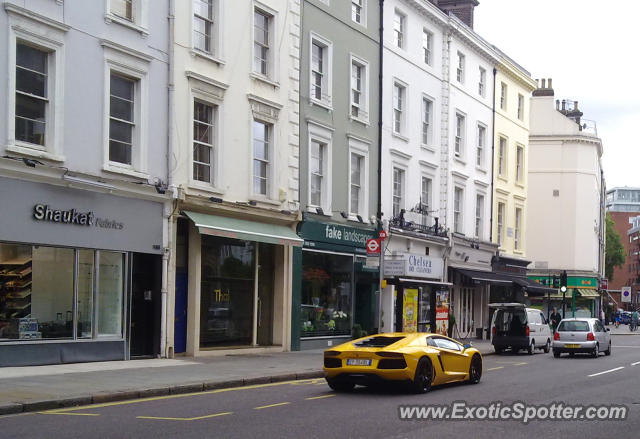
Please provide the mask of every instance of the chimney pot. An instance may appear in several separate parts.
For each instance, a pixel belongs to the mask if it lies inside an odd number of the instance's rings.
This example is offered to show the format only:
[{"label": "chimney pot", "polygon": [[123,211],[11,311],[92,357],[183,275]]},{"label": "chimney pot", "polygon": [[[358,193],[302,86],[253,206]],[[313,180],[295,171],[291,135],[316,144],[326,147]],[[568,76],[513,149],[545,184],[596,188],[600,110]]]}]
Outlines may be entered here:
[{"label": "chimney pot", "polygon": [[550,89],[554,88],[552,86],[552,78],[548,78],[548,88]]},{"label": "chimney pot", "polygon": [[562,102],[562,111],[565,111],[566,109],[566,100],[563,99]]},{"label": "chimney pot", "polygon": [[546,79],[543,78],[542,80],[542,84],[541,88],[543,89],[546,88]]},{"label": "chimney pot", "polygon": [[578,105],[578,101],[574,101],[574,109],[575,111],[579,111]]},{"label": "chimney pot", "polygon": [[556,100],[556,110],[558,110],[559,112],[560,108],[560,100]]}]

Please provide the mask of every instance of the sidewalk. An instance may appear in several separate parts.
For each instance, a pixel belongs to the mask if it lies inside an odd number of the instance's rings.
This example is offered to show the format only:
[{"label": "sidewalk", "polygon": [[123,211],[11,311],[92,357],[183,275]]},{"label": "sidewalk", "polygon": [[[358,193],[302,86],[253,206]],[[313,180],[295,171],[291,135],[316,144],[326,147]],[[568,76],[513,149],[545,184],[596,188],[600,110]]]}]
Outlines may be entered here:
[{"label": "sidewalk", "polygon": [[[243,354],[241,350],[236,354],[217,357],[185,357],[178,359],[158,359],[21,367],[0,368],[0,415],[14,413],[44,410],[63,407],[164,395],[195,392],[214,389],[292,380],[322,377],[322,349],[308,351],[260,354]],[[493,353],[492,347],[488,341],[471,340],[472,344],[484,355]]]},{"label": "sidewalk", "polygon": [[632,332],[630,331],[629,326],[630,325],[624,325],[620,324],[618,328],[614,327],[616,326],[612,324],[610,325],[605,326],[610,329],[610,334],[613,335],[640,335],[640,329],[635,330],[637,331]]}]

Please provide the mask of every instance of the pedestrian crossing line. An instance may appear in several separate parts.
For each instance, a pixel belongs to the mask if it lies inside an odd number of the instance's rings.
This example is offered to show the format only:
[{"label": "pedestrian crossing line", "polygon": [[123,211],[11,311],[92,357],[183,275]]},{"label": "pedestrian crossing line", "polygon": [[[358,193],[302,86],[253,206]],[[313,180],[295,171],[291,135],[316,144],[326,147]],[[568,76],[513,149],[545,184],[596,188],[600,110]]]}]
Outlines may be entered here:
[{"label": "pedestrian crossing line", "polygon": [[620,367],[614,368],[612,369],[597,373],[589,375],[587,376],[589,377],[593,377],[609,373],[614,372],[625,368],[622,366]]},{"label": "pedestrian crossing line", "polygon": [[632,363],[631,366],[635,366],[640,364],[640,361],[634,363]]},{"label": "pedestrian crossing line", "polygon": [[290,404],[290,402],[281,402],[283,403],[278,403],[262,406],[256,407],[253,409],[258,410],[269,408],[281,406]]},{"label": "pedestrian crossing line", "polygon": [[223,412],[207,415],[187,418],[173,417],[165,417],[143,416],[138,416],[135,418],[140,419],[158,420],[179,421],[193,421],[212,418],[231,414],[234,412]]},{"label": "pedestrian crossing line", "polygon": [[497,366],[499,367],[495,367],[486,369],[488,371],[503,369],[505,367],[503,366]]},{"label": "pedestrian crossing line", "polygon": [[328,398],[336,396],[335,394],[329,394],[325,395],[318,396],[312,397],[308,397],[304,399],[306,400],[314,400]]}]

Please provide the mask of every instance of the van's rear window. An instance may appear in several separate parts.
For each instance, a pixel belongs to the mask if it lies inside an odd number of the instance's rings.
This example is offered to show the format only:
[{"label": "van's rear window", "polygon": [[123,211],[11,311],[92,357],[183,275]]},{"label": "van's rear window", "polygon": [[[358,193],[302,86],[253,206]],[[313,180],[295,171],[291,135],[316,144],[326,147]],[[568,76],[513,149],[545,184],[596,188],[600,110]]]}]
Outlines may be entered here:
[{"label": "van's rear window", "polygon": [[405,338],[405,337],[378,336],[377,336],[373,336],[353,344],[358,347],[385,347],[395,343]]},{"label": "van's rear window", "polygon": [[564,321],[558,326],[558,331],[571,332],[589,332],[589,325],[587,321]]}]

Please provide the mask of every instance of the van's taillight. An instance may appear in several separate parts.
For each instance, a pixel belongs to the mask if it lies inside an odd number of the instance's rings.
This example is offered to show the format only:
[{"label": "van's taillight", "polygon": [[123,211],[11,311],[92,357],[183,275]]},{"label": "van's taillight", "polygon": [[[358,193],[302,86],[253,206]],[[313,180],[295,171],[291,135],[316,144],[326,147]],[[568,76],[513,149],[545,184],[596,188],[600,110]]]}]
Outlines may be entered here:
[{"label": "van's taillight", "polygon": [[595,338],[593,333],[591,332],[587,334],[587,340],[590,341],[595,341]]},{"label": "van's taillight", "polygon": [[497,331],[496,327],[494,326],[492,329],[492,335],[496,335]]},{"label": "van's taillight", "polygon": [[560,336],[558,332],[555,332],[554,335],[554,340],[559,340],[560,338]]},{"label": "van's taillight", "polygon": [[525,335],[528,336],[530,335],[530,329],[528,325],[527,325],[525,329]]}]

